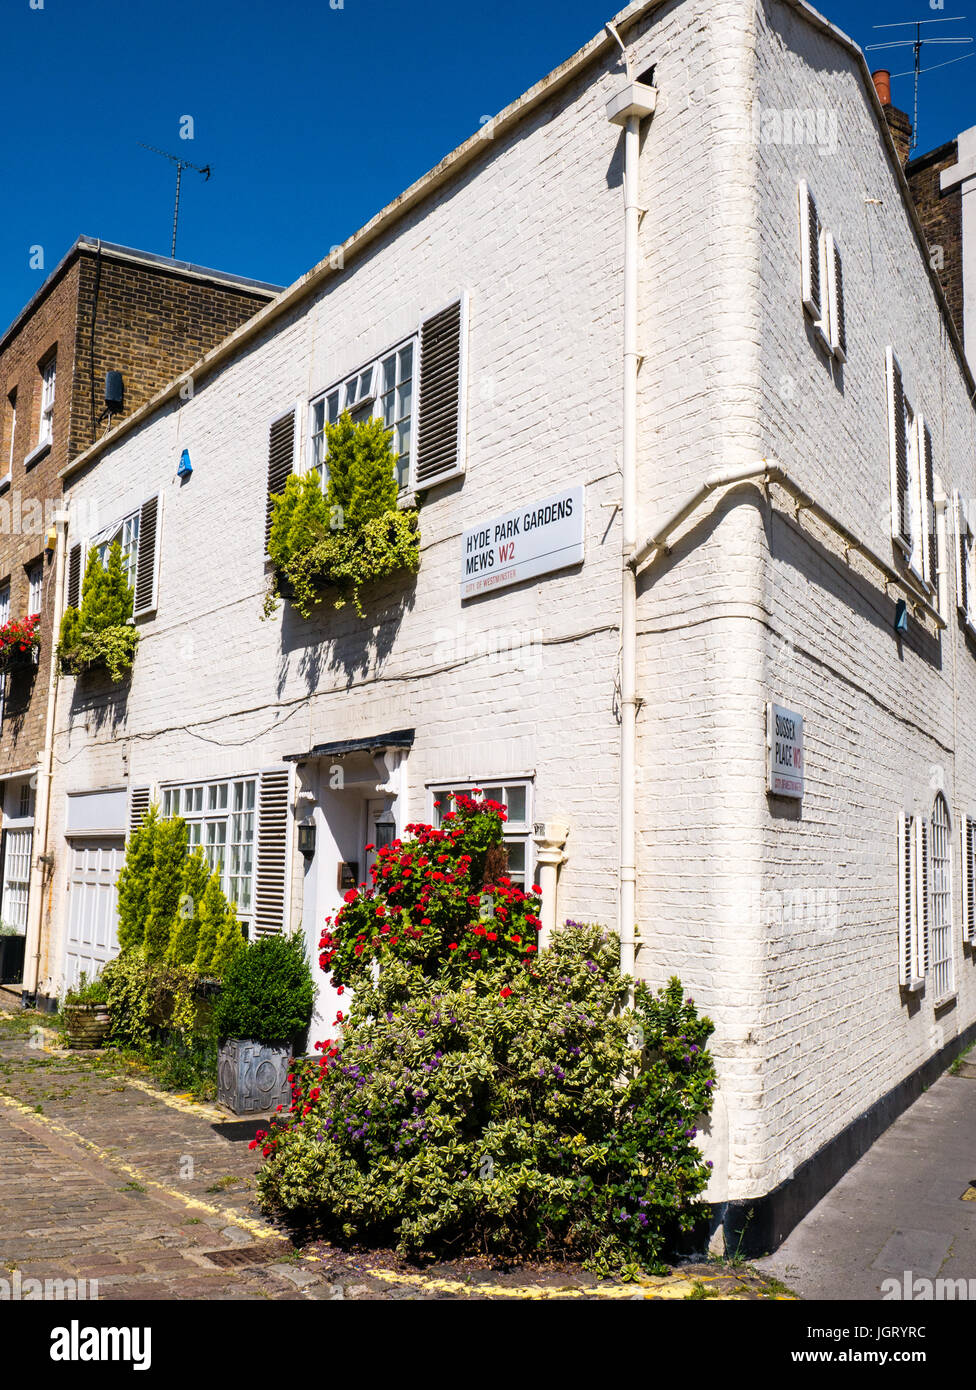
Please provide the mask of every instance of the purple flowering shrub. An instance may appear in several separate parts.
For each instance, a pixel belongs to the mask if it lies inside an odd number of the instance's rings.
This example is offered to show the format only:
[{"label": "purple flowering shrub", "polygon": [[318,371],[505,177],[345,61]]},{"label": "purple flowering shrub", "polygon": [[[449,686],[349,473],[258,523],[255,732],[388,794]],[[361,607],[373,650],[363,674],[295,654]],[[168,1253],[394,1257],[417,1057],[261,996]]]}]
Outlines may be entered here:
[{"label": "purple flowering shrub", "polygon": [[474,1251],[586,1259],[596,1269],[657,1268],[672,1236],[691,1225],[709,1173],[694,1142],[697,1120],[710,1109],[714,1071],[705,1046],[713,1025],[697,1013],[676,979],[656,995],[638,984],[634,1010],[623,1008],[627,983],[619,971],[617,938],[600,927],[568,922],[531,964],[504,958],[459,977],[455,969],[433,978],[407,960],[390,960],[371,982],[359,982],[338,1037],[323,1046],[323,1057],[294,1065],[292,1109],[258,1137],[267,1160],[258,1178],[262,1204],[344,1243],[396,1244],[404,1255],[423,1256]]}]

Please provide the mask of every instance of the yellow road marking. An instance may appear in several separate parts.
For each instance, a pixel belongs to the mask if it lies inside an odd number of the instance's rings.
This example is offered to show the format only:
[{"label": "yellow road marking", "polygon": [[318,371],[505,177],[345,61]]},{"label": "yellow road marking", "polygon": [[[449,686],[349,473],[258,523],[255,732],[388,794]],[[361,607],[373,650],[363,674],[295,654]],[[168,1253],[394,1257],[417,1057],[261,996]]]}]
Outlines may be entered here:
[{"label": "yellow road marking", "polygon": [[246,1216],[235,1210],[208,1203],[150,1177],[52,1117],[39,1113],[28,1105],[0,1091],[0,1104],[16,1111],[35,1123],[47,1128],[60,1137],[82,1146],[109,1168],[136,1181],[142,1186],[163,1193],[188,1208],[219,1217],[228,1224],[239,1227],[258,1239],[281,1238],[281,1232],[259,1220]]},{"label": "yellow road marking", "polygon": [[[672,1279],[663,1279],[658,1283],[643,1281],[622,1285],[598,1285],[573,1288],[540,1285],[506,1286],[481,1283],[470,1284],[459,1281],[381,1269],[362,1270],[362,1278],[374,1277],[389,1283],[408,1284],[450,1294],[477,1295],[495,1297],[545,1300],[590,1297],[619,1300],[662,1299],[685,1299],[696,1283],[713,1282],[711,1277],[692,1279],[682,1276]],[[744,1296],[740,1291],[729,1294],[719,1294],[715,1301],[741,1301]]]}]

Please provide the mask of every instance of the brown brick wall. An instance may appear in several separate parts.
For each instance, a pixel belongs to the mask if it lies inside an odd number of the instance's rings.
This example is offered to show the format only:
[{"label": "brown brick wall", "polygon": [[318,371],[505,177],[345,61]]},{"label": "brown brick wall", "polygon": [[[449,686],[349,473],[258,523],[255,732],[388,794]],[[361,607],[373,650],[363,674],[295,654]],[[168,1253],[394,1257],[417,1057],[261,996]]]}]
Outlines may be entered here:
[{"label": "brown brick wall", "polygon": [[932,255],[932,264],[938,273],[954,320],[959,331],[963,331],[962,206],[960,185],[943,194],[940,188],[940,173],[957,162],[957,147],[954,141],[908,163],[905,171]]},{"label": "brown brick wall", "polygon": [[[59,471],[66,464],[71,400],[70,384],[74,375],[75,318],[81,266],[74,261],[0,354],[0,406],[4,411],[3,453],[0,457],[0,475],[6,473],[10,457],[9,396],[16,389],[17,410],[10,483],[0,496],[0,582],[10,579],[10,617],[26,616],[28,601],[27,566],[42,557],[45,565],[39,662],[32,672],[10,674],[6,679],[7,695],[0,735],[0,773],[34,766],[43,743],[50,655],[54,592],[53,552],[45,554],[45,531],[62,492]],[[51,450],[28,469],[24,460],[36,444],[40,409],[40,364],[55,348],[58,356]]]},{"label": "brown brick wall", "polygon": [[83,251],[80,258],[81,295],[77,320],[76,371],[71,419],[70,456],[75,457],[106,429],[107,421],[92,427],[92,369],[91,336],[93,316],[95,323],[94,375],[96,421],[103,412],[105,371],[120,370],[125,380],[125,415],[135,410],[164,385],[236,329],[268,302],[268,297],[239,287],[221,286],[172,273],[166,269],[102,256],[100,267],[95,252]]},{"label": "brown brick wall", "polygon": [[[103,414],[105,371],[122,371],[125,388],[125,414],[130,413],[265,305],[271,296],[252,289],[216,284],[105,251],[99,260],[94,250],[80,246],[60,276],[0,352],[0,410],[2,414],[0,477],[6,471],[10,450],[10,393],[16,391],[17,410],[11,482],[0,496],[0,582],[10,577],[12,618],[26,615],[28,596],[27,565],[43,556],[45,565],[40,660],[33,673],[8,675],[6,706],[0,730],[0,774],[33,767],[43,746],[50,658],[58,635],[52,631],[54,592],[53,552],[45,554],[45,532],[62,494],[60,470],[107,428],[106,420],[93,426],[92,383],[95,421]],[[52,448],[29,469],[23,462],[36,442],[40,408],[40,364],[55,346],[58,353]]]}]

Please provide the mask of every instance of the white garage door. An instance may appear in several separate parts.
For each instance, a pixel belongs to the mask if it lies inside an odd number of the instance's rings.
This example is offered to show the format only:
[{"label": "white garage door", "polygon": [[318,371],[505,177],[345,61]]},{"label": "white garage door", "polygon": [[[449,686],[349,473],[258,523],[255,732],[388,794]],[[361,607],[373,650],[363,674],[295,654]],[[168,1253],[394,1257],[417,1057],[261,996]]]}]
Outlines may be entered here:
[{"label": "white garage door", "polygon": [[82,972],[90,980],[100,973],[103,966],[118,953],[117,926],[117,881],[124,857],[124,839],[120,838],[74,839],[70,846],[68,922],[63,985],[70,988],[78,984]]}]

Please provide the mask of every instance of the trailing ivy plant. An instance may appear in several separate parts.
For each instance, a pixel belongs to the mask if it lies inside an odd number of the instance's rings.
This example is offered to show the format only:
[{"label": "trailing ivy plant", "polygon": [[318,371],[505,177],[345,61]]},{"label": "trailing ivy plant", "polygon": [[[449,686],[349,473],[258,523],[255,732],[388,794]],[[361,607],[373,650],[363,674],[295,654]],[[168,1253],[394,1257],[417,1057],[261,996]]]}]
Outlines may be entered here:
[{"label": "trailing ivy plant", "polygon": [[139,636],[129,621],[133,611],[134,594],[123,569],[120,544],[117,540],[110,546],[107,563],[103,565],[97,547],[92,546],[88,555],[83,583],[80,607],[68,606],[63,614],[57,652],[64,670],[76,676],[93,667],[105,669],[116,684],[125,679],[132,667]]},{"label": "trailing ivy plant", "polygon": [[419,565],[419,530],[417,510],[398,508],[395,460],[391,447],[392,433],[375,417],[354,425],[347,411],[336,422],[325,424],[329,478],[324,492],[314,471],[289,476],[283,493],[272,498],[273,511],[268,549],[275,571],[264,605],[264,616],[271,616],[284,587],[298,612],[308,619],[317,603],[329,601],[336,609],[351,601],[360,617],[365,616],[359,592],[366,586],[398,572],[415,573]]}]

